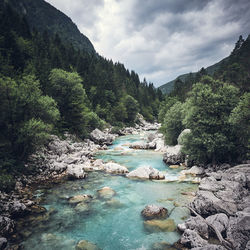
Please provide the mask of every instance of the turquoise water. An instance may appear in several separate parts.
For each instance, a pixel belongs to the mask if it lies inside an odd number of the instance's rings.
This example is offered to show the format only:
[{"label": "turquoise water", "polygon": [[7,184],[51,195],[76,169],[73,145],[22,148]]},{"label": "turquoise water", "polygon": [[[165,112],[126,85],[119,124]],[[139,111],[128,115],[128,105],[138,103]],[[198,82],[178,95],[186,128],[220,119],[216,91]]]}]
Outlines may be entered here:
[{"label": "turquoise water", "polygon": [[[143,219],[140,214],[141,210],[148,204],[157,204],[165,207],[172,212],[169,218],[173,219],[176,224],[181,223],[189,214],[186,208],[180,207],[188,201],[188,197],[180,194],[184,191],[192,191],[196,189],[196,185],[189,183],[166,182],[156,181],[141,181],[131,180],[123,176],[119,176],[111,175],[99,172],[91,172],[86,180],[70,181],[60,184],[50,189],[44,190],[37,190],[43,199],[41,204],[49,211],[49,216],[37,223],[32,222],[25,230],[32,234],[23,242],[24,249],[74,249],[78,241],[83,240],[87,240],[96,244],[102,249],[110,250],[123,249],[150,249],[154,243],[165,241],[172,244],[178,240],[180,236],[177,231],[171,232],[160,232],[148,231],[144,228]],[[108,150],[99,152],[96,157],[107,161],[112,160],[127,167],[130,171],[142,165],[149,165],[162,171],[166,171],[166,175],[171,176],[176,176],[180,170],[169,169],[162,161],[162,154],[153,151],[137,150],[131,150],[125,145],[129,142],[143,140],[146,135],[133,135],[127,136],[119,137]],[[75,205],[69,203],[67,198],[79,194],[88,194],[94,196],[86,205],[84,212],[80,212],[75,209]],[[106,186],[112,188],[117,193],[110,199],[103,199],[99,197],[97,191]]]}]

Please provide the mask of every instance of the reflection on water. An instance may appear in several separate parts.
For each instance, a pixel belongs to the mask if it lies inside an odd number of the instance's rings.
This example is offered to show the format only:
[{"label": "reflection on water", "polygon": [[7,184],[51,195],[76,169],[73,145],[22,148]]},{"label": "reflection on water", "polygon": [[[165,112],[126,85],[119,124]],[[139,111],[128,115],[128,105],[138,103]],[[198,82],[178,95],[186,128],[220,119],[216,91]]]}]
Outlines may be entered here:
[{"label": "reflection on water", "polygon": [[[23,235],[27,237],[23,244],[25,249],[61,249],[75,249],[76,244],[81,240],[87,240],[98,245],[102,249],[112,250],[121,249],[150,249],[154,243],[161,242],[166,242],[171,244],[177,241],[180,236],[178,232],[173,230],[161,232],[158,230],[148,230],[144,226],[144,222],[140,214],[141,210],[148,204],[157,204],[166,207],[171,213],[168,219],[173,219],[175,224],[183,222],[189,214],[186,208],[181,207],[188,201],[188,197],[181,194],[181,192],[192,191],[196,189],[196,185],[189,183],[150,181],[142,181],[130,180],[123,176],[116,176],[98,172],[99,173],[90,173],[86,180],[70,181],[56,186],[50,189],[36,191],[42,199],[42,204],[49,212],[34,218],[27,219],[27,226],[23,231]],[[180,170],[168,168],[162,161],[162,154],[153,151],[137,150],[131,150],[126,145],[131,142],[145,139],[142,135],[133,135],[120,137],[114,143],[109,150],[100,152],[96,157],[107,161],[112,160],[126,166],[130,171],[142,165],[149,165],[161,171],[166,171],[166,175],[174,177],[177,176]],[[100,191],[104,187],[111,187],[104,192]],[[74,196],[74,199],[68,200]],[[85,194],[90,196],[83,196]]]}]

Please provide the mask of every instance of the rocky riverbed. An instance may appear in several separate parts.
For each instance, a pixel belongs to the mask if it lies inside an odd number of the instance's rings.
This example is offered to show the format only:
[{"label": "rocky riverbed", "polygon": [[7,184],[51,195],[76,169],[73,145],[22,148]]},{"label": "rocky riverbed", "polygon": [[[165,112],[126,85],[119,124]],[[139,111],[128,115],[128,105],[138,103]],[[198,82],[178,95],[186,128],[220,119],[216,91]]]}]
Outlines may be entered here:
[{"label": "rocky riverbed", "polygon": [[[233,167],[227,164],[215,167],[209,166],[203,167],[193,166],[189,169],[185,169],[185,158],[181,151],[181,134],[178,140],[179,144],[175,146],[165,146],[163,134],[155,133],[148,134],[147,141],[136,141],[123,145],[134,150],[141,150],[148,149],[164,153],[163,161],[169,165],[169,169],[183,169],[178,175],[172,176],[149,166],[140,166],[131,171],[122,164],[111,161],[107,162],[93,157],[98,151],[107,149],[118,135],[111,134],[109,130],[101,131],[97,129],[91,133],[89,140],[79,141],[71,135],[65,133],[65,139],[61,139],[56,136],[51,136],[51,140],[48,145],[32,156],[27,164],[27,168],[34,166],[34,174],[20,176],[17,180],[15,189],[11,194],[0,193],[0,249],[20,249],[18,245],[13,245],[9,248],[7,239],[11,238],[12,243],[18,243],[22,237],[28,237],[31,232],[23,231],[15,222],[25,215],[25,223],[34,223],[29,219],[36,214],[36,222],[49,220],[50,216],[56,212],[52,209],[48,210],[38,205],[41,200],[39,195],[33,192],[39,184],[49,186],[69,180],[84,179],[93,171],[124,176],[130,179],[145,180],[155,180],[165,182],[181,182],[186,181],[200,184],[197,193],[183,191],[182,195],[191,197],[192,201],[188,206],[194,215],[185,222],[176,226],[172,218],[159,219],[159,216],[153,216],[144,220],[144,227],[147,232],[169,232],[179,230],[182,234],[181,240],[173,246],[173,249],[250,249],[250,200],[249,196],[250,180],[250,164],[244,164]],[[85,194],[67,197],[69,204],[75,205],[75,211],[80,213],[89,211],[89,204],[95,201],[92,195]],[[142,120],[135,128],[126,128],[118,132],[120,135],[131,134],[136,135],[144,131],[159,129],[159,124],[150,124]],[[97,198],[102,199],[110,206],[120,207],[121,203],[113,198],[115,191],[106,186],[97,191]],[[156,213],[161,210],[160,217],[166,209],[153,204],[145,208]],[[151,249],[169,249],[170,243],[160,242],[153,245]],[[98,247],[84,239],[75,247],[82,250],[81,246]],[[112,151],[124,155],[128,153],[123,148],[115,146]],[[214,241],[219,235],[219,240]]]},{"label": "rocky riverbed", "polygon": [[[90,135],[90,139],[81,141],[69,134],[65,134],[63,140],[53,134],[47,146],[43,148],[38,152],[30,157],[25,167],[28,169],[34,169],[31,174],[19,176],[16,180],[15,189],[10,193],[0,192],[0,249],[5,249],[8,245],[8,240],[10,237],[12,242],[18,242],[20,237],[20,233],[17,228],[16,221],[24,216],[38,214],[44,215],[45,209],[39,206],[40,199],[34,192],[38,185],[52,185],[63,182],[67,180],[82,179],[86,178],[89,171],[103,171],[108,173],[126,175],[128,172],[127,168],[118,164],[111,162],[105,163],[101,160],[94,160],[93,155],[99,150],[106,150],[108,145],[112,144],[113,140],[119,135],[111,134],[109,129],[102,131],[95,129]],[[121,130],[119,134],[135,134],[141,131],[156,130],[159,128],[159,124],[152,124],[145,122],[140,116],[139,123],[135,128],[132,127]],[[14,246],[14,249],[18,249],[18,246]]]}]

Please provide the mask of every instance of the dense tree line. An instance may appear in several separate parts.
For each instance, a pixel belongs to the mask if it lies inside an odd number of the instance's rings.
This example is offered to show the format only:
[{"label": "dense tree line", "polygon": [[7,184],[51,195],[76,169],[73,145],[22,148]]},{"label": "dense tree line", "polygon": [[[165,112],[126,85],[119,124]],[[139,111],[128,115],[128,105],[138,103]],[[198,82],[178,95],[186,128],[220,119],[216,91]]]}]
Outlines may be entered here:
[{"label": "dense tree line", "polygon": [[45,31],[41,33],[35,30],[30,30],[25,18],[19,15],[7,4],[1,1],[0,6],[0,110],[0,182],[3,188],[7,188],[11,180],[13,172],[18,172],[18,165],[22,170],[22,165],[33,152],[48,139],[50,133],[64,134],[65,130],[75,134],[81,138],[86,138],[91,130],[95,128],[101,128],[108,123],[120,127],[128,124],[133,125],[138,112],[142,113],[145,118],[152,121],[157,117],[159,104],[162,97],[161,92],[155,89],[152,83],[140,82],[139,76],[133,71],[129,71],[120,63],[115,63],[100,56],[83,50],[77,50],[70,44],[65,43],[58,35],[53,36]]},{"label": "dense tree line", "polygon": [[206,70],[202,69],[195,75],[190,74],[184,83],[180,79],[175,82],[174,90],[165,99],[161,104],[159,114],[159,119],[162,123],[162,130],[165,135],[166,143],[170,145],[176,145],[178,136],[185,128],[189,128],[192,132],[184,134],[183,143],[183,152],[188,155],[190,160],[199,163],[211,163],[215,164],[225,162],[239,162],[249,158],[250,154],[250,127],[249,123],[250,117],[250,97],[249,93],[250,73],[250,62],[249,58],[250,48],[250,36],[245,41],[241,36],[235,47],[235,48],[229,57],[222,64],[212,77],[207,75]]}]

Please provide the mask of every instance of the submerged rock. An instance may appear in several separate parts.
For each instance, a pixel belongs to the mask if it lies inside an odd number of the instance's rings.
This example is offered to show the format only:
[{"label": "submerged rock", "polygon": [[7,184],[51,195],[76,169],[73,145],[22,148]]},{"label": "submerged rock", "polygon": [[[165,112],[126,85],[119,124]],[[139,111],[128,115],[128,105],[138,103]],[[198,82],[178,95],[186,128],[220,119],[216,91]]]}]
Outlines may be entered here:
[{"label": "submerged rock", "polygon": [[74,209],[77,211],[75,212],[84,213],[89,212],[90,211],[90,207],[89,207],[88,203],[84,202],[79,202],[81,203],[78,203]]},{"label": "submerged rock", "polygon": [[111,199],[114,195],[115,197],[116,192],[112,189],[109,187],[104,187],[96,192],[98,192],[98,197],[104,199]]},{"label": "submerged rock", "polygon": [[120,201],[113,198],[110,200],[109,200],[105,203],[108,207],[115,208],[120,208],[124,206],[125,205],[120,202]]},{"label": "submerged rock", "polygon": [[141,215],[146,219],[165,218],[166,218],[167,214],[168,214],[168,210],[166,208],[159,206],[152,204],[154,205],[148,205],[141,211]]},{"label": "submerged rock", "polygon": [[155,220],[150,220],[144,221],[144,227],[147,231],[152,232],[172,232],[176,230],[176,226],[174,220],[172,219],[163,220],[159,220],[153,219]]},{"label": "submerged rock", "polygon": [[155,169],[150,166],[143,166],[138,168],[126,175],[129,178],[147,179],[158,179],[156,180],[164,179],[165,177],[162,173]]},{"label": "submerged rock", "polygon": [[78,242],[75,248],[77,250],[100,250],[100,248],[95,244],[86,240],[82,240]]},{"label": "submerged rock", "polygon": [[77,204],[75,203],[84,202],[82,201],[86,202],[90,201],[93,197],[90,195],[84,194],[82,195],[76,195],[70,198],[69,201],[70,204]]}]

